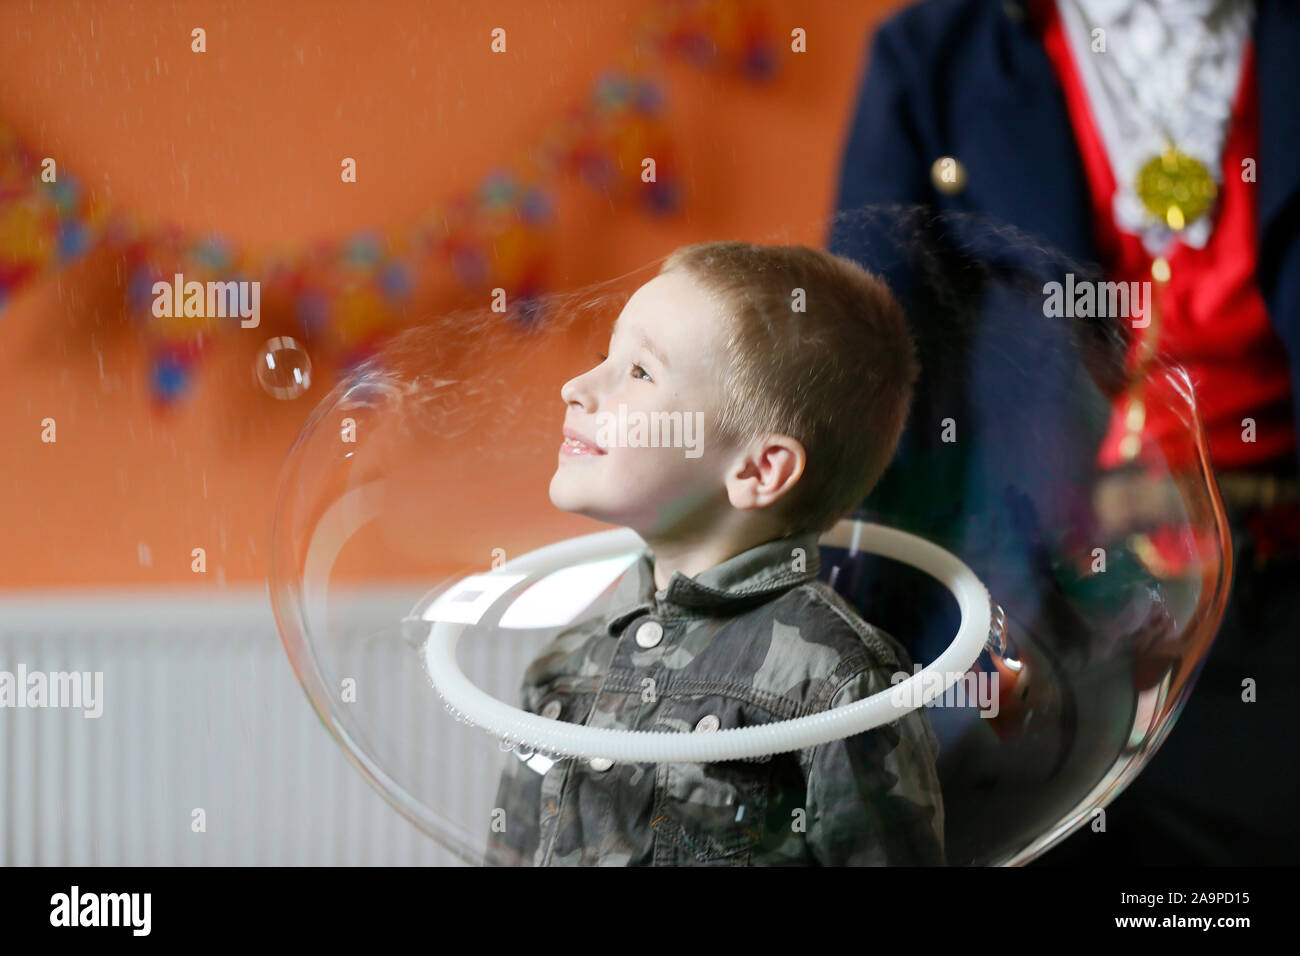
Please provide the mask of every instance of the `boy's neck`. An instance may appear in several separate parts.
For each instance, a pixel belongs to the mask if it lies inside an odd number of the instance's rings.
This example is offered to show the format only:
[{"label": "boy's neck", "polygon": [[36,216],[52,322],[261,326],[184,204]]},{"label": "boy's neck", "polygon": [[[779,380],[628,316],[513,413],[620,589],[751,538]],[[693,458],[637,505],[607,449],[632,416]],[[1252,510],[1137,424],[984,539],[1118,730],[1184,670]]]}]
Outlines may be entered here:
[{"label": "boy's neck", "polygon": [[715,534],[699,539],[646,539],[654,558],[654,579],[656,591],[666,588],[676,570],[688,577],[692,577],[752,548],[780,537],[780,532],[767,528],[751,528],[729,534]]}]

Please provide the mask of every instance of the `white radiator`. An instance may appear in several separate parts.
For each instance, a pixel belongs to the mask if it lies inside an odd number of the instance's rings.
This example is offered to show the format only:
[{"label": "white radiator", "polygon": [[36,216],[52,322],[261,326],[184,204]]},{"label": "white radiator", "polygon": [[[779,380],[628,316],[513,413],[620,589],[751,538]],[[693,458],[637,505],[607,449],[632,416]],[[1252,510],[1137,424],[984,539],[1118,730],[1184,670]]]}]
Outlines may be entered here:
[{"label": "white radiator", "polygon": [[[292,671],[277,634],[266,591],[226,591],[217,596],[162,593],[0,596],[0,672],[103,672],[103,713],[89,720],[80,709],[0,707],[0,865],[362,865],[457,864],[457,860],[394,811],[353,766],[317,718]],[[206,832],[193,832],[194,809],[206,814]]]}]

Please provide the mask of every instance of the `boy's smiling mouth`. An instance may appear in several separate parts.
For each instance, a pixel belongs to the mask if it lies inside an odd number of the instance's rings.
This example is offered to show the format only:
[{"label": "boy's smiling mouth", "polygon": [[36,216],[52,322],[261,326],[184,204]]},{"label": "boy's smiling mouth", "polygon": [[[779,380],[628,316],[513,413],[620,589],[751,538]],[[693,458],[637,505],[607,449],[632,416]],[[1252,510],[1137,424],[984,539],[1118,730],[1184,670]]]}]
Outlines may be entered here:
[{"label": "boy's smiling mouth", "polygon": [[559,450],[560,456],[604,456],[607,452],[572,428],[566,427],[563,430],[564,439]]}]

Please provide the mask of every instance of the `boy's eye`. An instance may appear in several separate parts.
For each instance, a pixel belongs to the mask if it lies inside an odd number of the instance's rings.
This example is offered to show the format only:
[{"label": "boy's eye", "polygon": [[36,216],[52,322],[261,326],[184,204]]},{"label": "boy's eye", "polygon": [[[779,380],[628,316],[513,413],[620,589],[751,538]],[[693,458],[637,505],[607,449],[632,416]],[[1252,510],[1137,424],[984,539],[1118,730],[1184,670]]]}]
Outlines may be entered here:
[{"label": "boy's eye", "polygon": [[[640,372],[640,376],[633,374],[633,377],[649,381],[653,381],[644,367],[638,364],[634,364],[631,370],[633,373]],[[597,353],[597,357],[601,363],[608,359],[608,355],[601,353]]]}]

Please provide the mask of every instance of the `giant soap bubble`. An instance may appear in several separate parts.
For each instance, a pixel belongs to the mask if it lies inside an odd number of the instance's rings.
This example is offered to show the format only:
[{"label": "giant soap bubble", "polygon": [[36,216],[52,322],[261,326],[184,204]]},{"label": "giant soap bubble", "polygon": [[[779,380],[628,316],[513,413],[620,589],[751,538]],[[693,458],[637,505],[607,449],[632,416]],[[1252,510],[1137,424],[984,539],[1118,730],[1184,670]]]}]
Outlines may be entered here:
[{"label": "giant soap bubble", "polygon": [[[525,701],[521,681],[540,653],[574,652],[574,641],[635,601],[643,542],[635,532],[557,509],[548,494],[566,415],[560,386],[595,365],[629,296],[657,273],[660,261],[599,286],[532,300],[528,315],[462,311],[405,332],[336,387],[313,412],[284,464],[273,535],[271,597],[289,659],[320,718],[369,781],[419,829],[469,863],[678,862],[731,865],[753,862],[820,862],[807,840],[822,821],[798,799],[815,751],[886,753],[920,714],[938,746],[932,767],[943,799],[927,810],[943,837],[939,860],[951,865],[1020,865],[1087,823],[1138,773],[1174,724],[1224,611],[1231,554],[1191,383],[1181,369],[1143,347],[1146,324],[1102,285],[1090,300],[1074,294],[1099,277],[1034,240],[970,217],[903,208],[866,208],[806,234],[836,237],[835,249],[884,275],[903,300],[918,347],[922,378],[897,458],[866,502],[818,541],[817,577],[904,648],[914,667],[846,706],[803,712],[776,698],[696,720],[689,701],[746,694],[718,678],[692,698],[684,683],[655,688],[666,653],[661,629],[608,637],[608,656],[627,643],[647,679],[611,681],[595,654]],[[862,790],[834,824],[845,841],[866,834],[885,847],[907,822],[888,796],[898,767],[844,771]],[[560,812],[594,844],[575,857],[536,852]],[[636,730],[615,729],[597,700],[603,693],[631,700]]]}]

